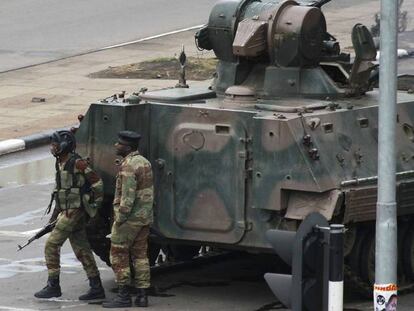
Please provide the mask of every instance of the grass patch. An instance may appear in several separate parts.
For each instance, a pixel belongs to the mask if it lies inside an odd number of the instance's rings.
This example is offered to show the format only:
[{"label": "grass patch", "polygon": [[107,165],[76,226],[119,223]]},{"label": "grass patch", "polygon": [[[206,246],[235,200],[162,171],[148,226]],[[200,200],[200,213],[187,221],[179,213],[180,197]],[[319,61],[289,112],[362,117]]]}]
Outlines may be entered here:
[{"label": "grass patch", "polygon": [[[108,78],[131,79],[167,79],[178,80],[179,76],[180,66],[179,61],[175,58],[170,58],[164,57],[142,62],[114,67],[108,67],[107,69],[87,75],[92,78]],[[187,57],[186,74],[186,80],[204,80],[212,78],[216,69],[217,59],[213,58],[205,58]]]}]

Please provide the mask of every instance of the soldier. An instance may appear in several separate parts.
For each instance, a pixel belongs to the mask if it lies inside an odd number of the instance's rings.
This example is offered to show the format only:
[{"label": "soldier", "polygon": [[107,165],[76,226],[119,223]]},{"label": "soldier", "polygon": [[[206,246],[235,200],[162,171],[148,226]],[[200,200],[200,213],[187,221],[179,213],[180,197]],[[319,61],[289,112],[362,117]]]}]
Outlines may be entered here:
[{"label": "soldier", "polygon": [[114,201],[114,222],[112,228],[110,257],[116,280],[119,289],[117,297],[112,301],[103,303],[104,308],[132,307],[132,302],[127,286],[131,283],[130,258],[135,274],[133,282],[137,290],[136,306],[147,307],[148,301],[146,289],[150,287],[150,270],[147,252],[149,229],[153,219],[153,179],[151,165],[149,161],[139,154],[138,149],[140,135],[131,131],[122,131],[118,133],[119,138],[115,146],[117,154],[123,157],[117,177]]},{"label": "soldier", "polygon": [[80,296],[79,300],[105,299],[105,294],[95,260],[88,241],[85,227],[87,212],[93,217],[98,206],[102,202],[103,184],[100,178],[91,168],[85,160],[75,153],[76,143],[74,135],[71,131],[56,131],[51,138],[51,152],[56,159],[56,183],[52,198],[56,203],[50,222],[57,221],[46,242],[45,249],[45,259],[48,272],[48,279],[46,287],[34,294],[37,298],[61,297],[61,288],[59,283],[60,265],[60,251],[63,244],[68,238],[77,259],[81,262],[89,280],[90,288],[86,294]]}]

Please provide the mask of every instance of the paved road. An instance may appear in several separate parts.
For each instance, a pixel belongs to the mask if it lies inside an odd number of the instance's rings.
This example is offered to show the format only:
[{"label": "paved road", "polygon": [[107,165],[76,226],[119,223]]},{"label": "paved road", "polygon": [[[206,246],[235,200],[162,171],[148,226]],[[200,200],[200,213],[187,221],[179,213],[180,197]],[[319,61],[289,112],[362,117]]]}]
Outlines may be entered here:
[{"label": "paved road", "polygon": [[[86,277],[67,242],[63,248],[61,266],[62,266],[61,281],[63,295],[58,299],[40,300],[33,298],[33,293],[44,286],[47,275],[44,262],[43,253],[45,238],[42,238],[20,252],[16,251],[17,244],[23,244],[48,218],[42,218],[43,211],[48,202],[50,190],[53,186],[50,179],[43,182],[20,186],[0,188],[0,246],[2,250],[0,257],[0,311],[23,310],[58,310],[62,309],[79,310],[101,310],[100,305],[89,305],[76,298],[88,288]],[[274,305],[276,299],[268,288],[263,279],[263,273],[254,266],[257,262],[248,257],[222,261],[210,265],[198,266],[154,277],[153,282],[155,288],[150,297],[151,310],[223,310],[258,310],[269,304]],[[24,163],[30,160],[30,152],[35,160],[48,158],[47,147],[33,151],[21,153],[14,157],[18,161],[12,162],[10,156],[0,157],[0,175],[6,167],[16,165],[15,174],[9,172],[9,176],[19,181],[18,172]],[[115,294],[110,290],[115,287],[112,270],[97,258],[104,285],[107,290],[107,296],[112,298]],[[35,174],[35,167],[28,174]],[[284,310],[278,305],[280,310]]]},{"label": "paved road", "polygon": [[[79,262],[75,258],[69,246],[65,245],[62,252],[62,270],[61,279],[63,295],[59,299],[39,300],[34,298],[33,293],[44,286],[46,275],[43,254],[45,238],[42,238],[20,252],[16,252],[16,245],[25,242],[48,218],[42,218],[44,207],[48,204],[50,190],[53,186],[49,178],[49,181],[20,186],[0,188],[0,289],[0,310],[7,311],[59,310],[63,309],[78,310],[102,310],[100,305],[86,304],[76,298],[88,288],[86,277]],[[268,261],[253,255],[236,254],[237,256],[202,265],[197,265],[165,274],[158,274],[153,279],[154,289],[150,296],[151,310],[199,310],[203,311],[211,310],[224,311],[235,310],[248,311],[285,310],[272,294],[263,279],[263,273],[275,268]],[[6,167],[16,165],[16,174],[9,173],[10,178],[17,177],[20,167],[32,158],[38,160],[49,157],[46,147],[14,155],[15,163],[11,162],[11,156],[0,157],[0,175]],[[359,299],[346,289],[346,311],[359,311],[372,310],[372,301]],[[97,259],[107,296],[112,298],[115,294],[110,290],[115,286],[112,271],[101,261]],[[414,309],[414,294],[399,297],[399,311],[408,311]],[[36,167],[26,171],[26,173],[35,175]]]},{"label": "paved road", "polygon": [[[56,1],[52,0],[1,0],[0,5],[0,72],[57,59],[68,56],[117,44],[131,41],[196,25],[206,23],[212,7],[217,0],[196,0],[192,1],[180,0],[173,1],[167,0],[87,0]],[[379,0],[353,0],[343,1],[333,0],[323,8],[327,11],[336,11],[356,6],[362,3],[372,3],[373,7],[378,6]]]},{"label": "paved road", "polygon": [[25,66],[59,58],[115,44],[143,38],[154,35],[205,23],[208,19],[209,13],[216,0],[196,0],[192,1],[180,0],[171,1],[167,0],[87,0],[56,1],[52,0],[1,0],[0,5],[0,72],[14,68]]}]

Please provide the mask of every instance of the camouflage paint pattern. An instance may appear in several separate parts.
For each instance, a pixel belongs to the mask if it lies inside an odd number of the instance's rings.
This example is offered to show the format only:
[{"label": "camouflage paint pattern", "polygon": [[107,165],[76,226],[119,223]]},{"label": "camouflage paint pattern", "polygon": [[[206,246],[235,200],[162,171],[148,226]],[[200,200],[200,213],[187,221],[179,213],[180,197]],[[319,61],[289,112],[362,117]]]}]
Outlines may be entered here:
[{"label": "camouflage paint pattern", "polygon": [[[99,175],[103,179],[104,194],[109,200],[112,206],[116,178],[119,168],[119,160],[115,153],[114,145],[118,140],[117,133],[127,127],[130,130],[140,133],[144,132],[149,123],[149,109],[141,105],[127,105],[123,107],[116,102],[111,102],[111,104],[103,104],[99,103],[91,105],[91,109],[86,113],[82,122],[84,126],[80,126],[76,133],[77,145],[77,151],[84,157],[89,159],[92,167],[97,170]],[[147,155],[148,138],[143,136],[140,141],[140,150],[143,155]]]},{"label": "camouflage paint pattern", "polygon": [[[60,250],[65,241],[69,239],[73,250],[78,260],[81,262],[86,273],[89,278],[99,275],[95,260],[89,244],[86,229],[86,210],[92,216],[96,215],[97,206],[102,203],[103,197],[103,184],[101,179],[97,173],[93,170],[86,160],[80,158],[75,160],[73,168],[73,174],[64,169],[67,162],[58,164],[59,174],[56,172],[55,191],[57,195],[56,202],[56,206],[52,216],[52,221],[56,217],[57,221],[55,226],[48,238],[45,247],[45,258],[49,276],[58,276],[60,272]],[[87,180],[91,186],[91,192],[81,198],[80,189]],[[90,200],[92,195],[94,207],[89,204]],[[72,179],[75,174],[75,180]],[[60,189],[57,188],[60,183]]]},{"label": "camouflage paint pattern", "polygon": [[121,163],[119,171],[116,180],[115,195],[113,204],[114,206],[114,221],[120,223],[127,221],[131,224],[141,226],[150,225],[153,221],[153,181],[152,170],[150,162],[140,155],[138,151],[135,151],[126,156]]},{"label": "camouflage paint pattern", "polygon": [[[104,178],[105,194],[109,198],[115,191],[116,172],[113,163],[116,159],[113,148],[118,131],[126,129],[142,133],[141,152],[152,163],[154,170],[154,227],[168,240],[201,245],[205,244],[257,252],[270,250],[270,245],[266,242],[265,233],[270,228],[295,230],[302,219],[311,212],[320,211],[328,220],[346,224],[373,221],[375,216],[378,133],[378,108],[379,90],[374,90],[354,96],[352,86],[343,81],[335,81],[321,65],[314,68],[284,67],[267,62],[268,58],[244,59],[232,55],[232,44],[239,19],[254,16],[282,2],[266,0],[261,2],[243,1],[221,1],[210,16],[215,25],[207,30],[219,60],[218,73],[213,85],[208,81],[197,97],[196,88],[161,90],[142,94],[140,103],[129,103],[123,98],[100,101],[91,105],[77,132],[78,148],[84,156],[88,156]],[[411,221],[414,213],[414,197],[410,194],[414,187],[414,95],[399,91],[397,102],[398,113],[396,142],[397,152],[397,172],[406,174],[398,182],[398,213]],[[227,86],[251,87],[258,95],[247,100],[236,94],[225,94]],[[208,90],[215,91],[216,98],[207,97]],[[337,69],[341,65],[332,61]],[[235,19],[233,13],[241,14]]]},{"label": "camouflage paint pattern", "polygon": [[[103,196],[103,182],[99,176],[91,167],[85,159],[77,159],[74,164],[73,173],[64,169],[66,162],[58,165],[59,174],[56,174],[56,179],[60,177],[60,181],[61,189],[57,189],[58,182],[55,183],[56,201],[57,205],[61,210],[77,208],[83,206],[91,217],[95,216],[97,208],[102,204]],[[81,198],[80,190],[87,180],[91,186],[91,192],[82,196]],[[76,177],[73,180],[73,175]]]},{"label": "camouflage paint pattern", "polygon": [[[378,91],[372,91],[362,99],[336,100],[337,109],[323,109],[300,113],[276,113],[257,109],[252,105],[243,105],[224,101],[220,98],[206,100],[204,104],[171,104],[151,103],[137,104],[113,103],[93,104],[87,115],[102,115],[102,110],[111,109],[116,112],[117,123],[113,120],[112,129],[105,124],[93,123],[94,132],[87,131],[92,125],[86,117],[79,128],[80,140],[91,135],[101,143],[79,146],[84,151],[93,149],[96,156],[92,158],[99,171],[109,181],[105,185],[107,195],[111,196],[110,184],[114,185],[116,173],[112,167],[116,158],[112,149],[117,139],[116,133],[120,129],[133,129],[143,134],[143,143],[141,147],[154,167],[155,193],[154,225],[166,238],[250,249],[269,249],[264,236],[267,229],[276,227],[292,229],[311,211],[319,211],[329,219],[339,215],[345,201],[360,202],[361,198],[355,196],[368,186],[341,186],[342,182],[375,176],[377,163]],[[414,169],[411,157],[414,153],[411,141],[410,126],[414,125],[414,96],[406,93],[398,93],[398,113],[400,120],[397,128],[398,172]],[[346,218],[355,222],[375,219],[375,192],[371,195],[370,204],[362,208],[361,204],[346,213]],[[400,214],[413,214],[414,202],[406,193],[399,198],[405,202],[399,209]],[[315,100],[297,99],[295,105],[315,104]],[[308,151],[314,148],[318,149],[319,159],[313,159]],[[307,201],[320,202],[311,209],[302,203]],[[311,145],[304,143],[304,135],[310,135]],[[107,139],[100,131],[104,133],[112,131],[112,139]],[[143,123],[133,121],[133,115]],[[114,160],[104,161],[105,156]]]},{"label": "camouflage paint pattern", "polygon": [[77,258],[81,263],[89,279],[99,275],[95,260],[88,241],[85,228],[85,212],[80,209],[69,209],[61,212],[58,216],[56,225],[50,234],[45,245],[45,258],[49,276],[52,277],[59,276],[60,272],[60,251],[62,246],[67,239],[69,239],[72,248]]},{"label": "camouflage paint pattern", "polygon": [[[115,274],[115,279],[118,286],[127,285],[132,285],[138,288],[150,288],[150,267],[147,254],[148,244],[149,226],[140,226],[127,221],[121,224],[114,222],[112,229],[111,244],[110,257],[113,270]],[[134,270],[135,280],[131,280],[131,262]]]},{"label": "camouflage paint pattern", "polygon": [[130,259],[135,272],[135,279],[132,284],[139,288],[148,288],[150,285],[150,277],[149,262],[147,253],[148,245],[149,226],[153,221],[153,178],[151,165],[149,161],[140,155],[138,151],[134,151],[127,155],[120,164],[116,180],[115,193],[113,204],[114,208],[114,221],[111,234],[111,242],[110,259],[116,278],[117,285],[127,285],[131,282]]},{"label": "camouflage paint pattern", "polygon": [[83,204],[87,213],[91,217],[95,217],[98,210],[102,205],[103,201],[103,182],[99,175],[95,172],[86,160],[80,159],[75,164],[75,172],[79,169],[79,173],[83,174],[89,182],[91,186],[91,194],[85,194],[83,198]]}]

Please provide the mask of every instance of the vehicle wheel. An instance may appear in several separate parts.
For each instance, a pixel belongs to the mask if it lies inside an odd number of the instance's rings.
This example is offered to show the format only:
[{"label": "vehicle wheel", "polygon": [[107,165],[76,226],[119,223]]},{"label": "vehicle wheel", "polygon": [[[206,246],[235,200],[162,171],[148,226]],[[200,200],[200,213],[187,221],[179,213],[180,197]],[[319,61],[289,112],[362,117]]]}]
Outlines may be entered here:
[{"label": "vehicle wheel", "polygon": [[89,219],[86,228],[89,243],[93,252],[103,261],[109,266],[111,266],[110,259],[110,251],[111,243],[110,239],[106,237],[109,231],[110,233],[109,225],[105,221],[105,219],[97,215],[96,217]]},{"label": "vehicle wheel", "polygon": [[88,236],[89,243],[93,252],[103,261],[109,266],[111,266],[110,259],[110,250],[111,244],[110,239],[104,237]]},{"label": "vehicle wheel", "polygon": [[154,266],[155,264],[161,249],[161,247],[159,244],[152,241],[149,241],[148,248],[148,255],[150,266]]},{"label": "vehicle wheel", "polygon": [[403,243],[403,256],[402,260],[403,264],[403,269],[405,274],[409,280],[414,280],[414,229],[409,229],[403,238],[404,238]]},{"label": "vehicle wheel", "polygon": [[410,230],[410,224],[407,222],[402,222],[398,224],[398,264],[397,268],[398,282],[399,284],[403,284],[407,282],[407,277],[404,266],[404,260],[405,244],[404,246],[405,239],[409,230]]},{"label": "vehicle wheel", "polygon": [[356,243],[357,237],[357,230],[354,225],[353,227],[348,228],[347,232],[345,233],[344,242],[344,255],[345,257],[351,254],[353,248]]},{"label": "vehicle wheel", "polygon": [[174,258],[174,260],[179,261],[183,261],[192,259],[194,256],[198,255],[200,248],[200,246],[186,245],[170,245],[169,247],[170,257]]},{"label": "vehicle wheel", "polygon": [[361,276],[363,280],[367,282],[371,285],[373,285],[375,281],[375,235],[373,230],[369,230],[362,244],[361,260],[360,265]]},{"label": "vehicle wheel", "polygon": [[359,228],[358,227],[355,241],[351,251],[348,257],[346,258],[347,262],[353,273],[360,277],[360,265],[362,249],[362,243],[365,237],[366,231],[363,229]]}]

